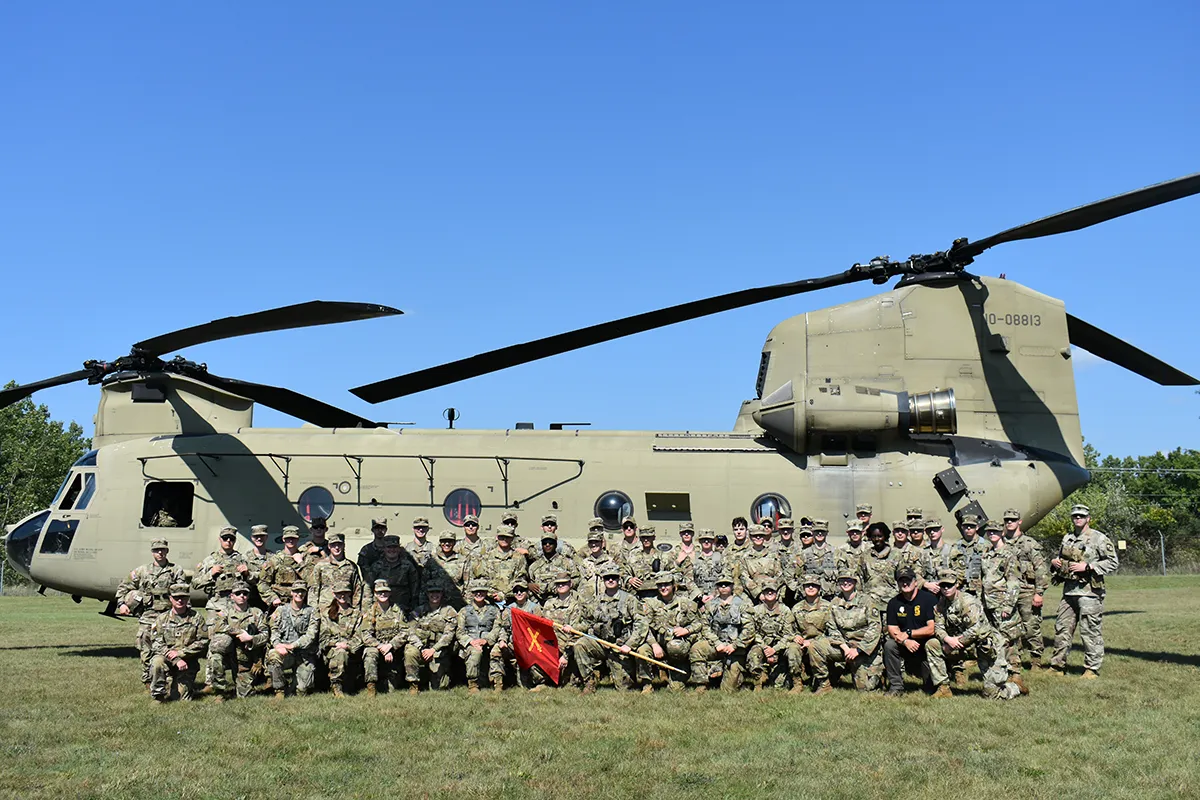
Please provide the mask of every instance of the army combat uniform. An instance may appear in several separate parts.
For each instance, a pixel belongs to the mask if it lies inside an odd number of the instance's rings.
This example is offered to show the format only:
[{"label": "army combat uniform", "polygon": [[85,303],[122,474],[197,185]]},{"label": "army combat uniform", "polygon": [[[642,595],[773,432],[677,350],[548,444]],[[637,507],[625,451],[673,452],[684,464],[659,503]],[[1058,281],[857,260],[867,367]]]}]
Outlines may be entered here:
[{"label": "army combat uniform", "polygon": [[1019,675],[1021,668],[1018,648],[1021,631],[1021,620],[1016,608],[1020,586],[1019,571],[1016,553],[1006,545],[998,549],[992,548],[980,556],[981,571],[980,584],[982,593],[980,598],[989,621],[1004,639],[1006,655],[1013,670]]},{"label": "army combat uniform", "polygon": [[[753,605],[745,596],[731,594],[728,598],[714,597],[705,605],[700,613],[704,624],[703,637],[695,646],[706,662],[707,680],[719,676],[722,690],[733,691],[741,687],[746,666],[747,655],[752,639],[751,618],[753,614]],[[720,645],[733,645],[733,653],[721,653],[715,649]],[[725,575],[722,579],[731,581],[732,577]]]},{"label": "army combat uniform", "polygon": [[[277,696],[282,695],[289,683],[285,672],[290,669],[294,671],[295,689],[298,694],[308,694],[313,687],[317,666],[317,649],[319,642],[320,622],[315,609],[307,604],[296,610],[290,603],[277,607],[270,617],[270,648],[266,656],[266,665],[272,679],[272,684]],[[293,649],[284,656],[273,648],[281,644],[294,644]]]},{"label": "army combat uniform", "polygon": [[[500,635],[500,609],[488,601],[481,606],[472,601],[467,603],[458,613],[455,635],[460,657],[465,664],[468,687],[477,691],[483,684],[486,675],[500,687],[503,680],[503,666],[501,658],[491,658],[491,652]],[[485,583],[473,581],[468,588],[472,592],[477,588],[487,589]],[[484,640],[478,648],[471,643],[475,640]]]},{"label": "army combat uniform", "polygon": [[[846,669],[853,674],[855,687],[861,691],[869,691],[878,687],[883,668],[880,643],[882,632],[882,623],[879,611],[873,602],[856,593],[852,598],[840,596],[830,602],[830,615],[825,627],[825,635],[814,645],[813,676],[819,692],[828,691],[830,666],[843,663]],[[842,645],[846,645],[859,651],[853,661],[847,661]]]},{"label": "army combat uniform", "polygon": [[[992,699],[1012,699],[1020,694],[1020,686],[1010,680],[1010,671],[1004,637],[989,623],[979,598],[959,590],[951,601],[941,597],[934,613],[935,636],[925,641],[930,678],[935,688],[949,690],[949,673],[970,657],[975,659],[983,676],[983,695]],[[944,643],[950,637],[959,637],[961,647],[957,649],[948,648]],[[950,571],[941,580],[947,583],[956,582],[959,575]]]},{"label": "army combat uniform", "polygon": [[[665,601],[660,597],[653,597],[644,601],[644,612],[648,624],[647,641],[637,650],[641,655],[654,658],[652,643],[657,643],[663,651],[665,661],[680,669],[685,669],[688,675],[688,682],[694,685],[707,685],[708,679],[706,658],[704,652],[695,650],[694,645],[699,641],[703,625],[695,605],[691,600],[676,592],[670,601]],[[644,687],[652,684],[654,666],[640,659],[638,665],[639,681]],[[683,684],[674,671],[666,671],[670,688],[681,689]],[[661,573],[656,581],[666,581],[655,585],[674,584],[674,576],[670,573]],[[674,630],[678,627],[686,630],[683,635],[677,635]]]},{"label": "army combat uniform", "polygon": [[[352,673],[355,662],[363,648],[365,621],[364,614],[356,607],[352,605],[346,608],[336,607],[330,610],[328,615],[322,622],[319,637],[319,646],[322,657],[327,667],[332,691],[335,696],[341,696]],[[334,587],[335,592],[344,591],[353,592],[347,584],[339,584]],[[346,647],[338,647],[342,643]]]},{"label": "army combat uniform", "polygon": [[[787,647],[788,666],[794,686],[802,686],[812,682],[814,674],[815,648],[817,640],[825,634],[825,629],[831,613],[831,602],[819,596],[811,602],[802,596],[800,601],[792,607],[795,632]],[[802,585],[820,580],[822,576],[813,575],[804,577]],[[795,637],[805,640],[803,644],[796,642]]]},{"label": "army combat uniform", "polygon": [[[181,700],[191,700],[196,676],[201,658],[206,654],[208,647],[208,627],[202,615],[189,607],[183,613],[177,614],[173,609],[159,614],[152,624],[150,633],[152,654],[150,668],[151,675],[150,686],[151,696],[156,700],[167,700],[169,691],[168,680],[173,678],[175,687]],[[180,594],[185,597],[191,589],[186,585],[177,585],[171,588],[171,595]],[[178,666],[180,661],[185,662],[183,667]]]},{"label": "army combat uniform", "polygon": [[[248,698],[253,692],[253,669],[262,661],[269,636],[267,617],[261,609],[250,605],[242,612],[232,605],[216,621],[214,636],[223,636],[230,641],[230,651],[223,653],[213,653],[211,649],[208,665],[209,679],[215,691],[227,695],[229,688],[225,673],[227,667],[233,672],[236,697]],[[239,637],[243,633],[251,637],[250,642],[242,642]]]},{"label": "army combat uniform", "polygon": [[[557,636],[560,652],[560,662],[564,657],[567,662],[565,669],[561,670],[559,681],[562,686],[568,679],[577,677],[586,691],[594,691],[597,683],[597,671],[601,657],[601,647],[592,639],[557,628]],[[542,604],[542,616],[560,624],[582,632],[589,632],[594,623],[594,611],[590,604],[573,589],[564,596],[556,593]],[[555,583],[572,580],[567,574],[560,574]]]},{"label": "army combat uniform", "polygon": [[[795,622],[791,610],[781,601],[777,601],[773,609],[764,604],[753,607],[746,637],[750,644],[746,664],[756,690],[769,685],[782,688],[786,679],[788,670],[787,655],[787,646],[795,634]],[[778,588],[776,581],[765,581],[766,586]],[[766,652],[768,647],[774,651],[770,657]]]},{"label": "army combat uniform", "polygon": [[[382,684],[398,689],[400,685],[401,670],[410,687],[417,688],[420,678],[421,652],[422,642],[413,629],[401,607],[392,602],[385,608],[377,601],[366,611],[362,632],[364,678],[369,691]],[[390,590],[385,583],[378,584],[375,591]],[[386,645],[387,654],[378,649]],[[388,662],[387,655],[393,658]]]},{"label": "army combat uniform", "polygon": [[[1110,539],[1105,534],[1089,529],[1083,534],[1073,531],[1063,538],[1058,557],[1062,562],[1062,568],[1056,572],[1056,579],[1063,583],[1063,594],[1058,608],[1055,629],[1054,651],[1051,660],[1051,667],[1064,670],[1076,627],[1080,626],[1085,669],[1098,674],[1103,661],[1104,645],[1101,628],[1105,593],[1104,576],[1115,571],[1119,565],[1117,553]],[[1067,569],[1069,562],[1085,562],[1088,568],[1082,573],[1070,573]]]},{"label": "army combat uniform", "polygon": [[[136,643],[139,651],[142,683],[148,686],[151,682],[150,665],[152,654],[151,626],[157,617],[171,608],[169,600],[171,586],[186,581],[183,569],[169,561],[161,567],[152,561],[134,569],[119,585],[117,591],[117,602],[127,605],[131,613],[139,615]],[[165,541],[157,540],[151,544],[166,547]]]},{"label": "army combat uniform", "polygon": [[[421,658],[420,665],[420,674],[432,689],[444,689],[449,688],[453,663],[455,638],[457,627],[458,615],[455,608],[447,602],[435,609],[427,603],[418,608],[414,613],[411,625],[412,632],[420,642],[419,646],[421,650],[430,649],[434,651],[433,657],[427,661]],[[432,588],[441,587],[426,587],[427,592]]]},{"label": "army combat uniform", "polygon": [[[633,595],[619,588],[613,596],[602,591],[594,602],[594,614],[590,632],[599,638],[621,646],[627,646],[636,652],[645,642],[649,627],[648,620],[641,613],[641,602]],[[633,688],[635,672],[633,656],[605,648],[600,650],[598,657],[606,665],[615,688],[622,691]],[[619,570],[611,564],[600,572],[610,571],[619,575]]]},{"label": "army combat uniform", "polygon": [[1019,642],[1024,648],[1030,660],[1035,664],[1039,663],[1043,656],[1044,644],[1042,630],[1042,607],[1034,607],[1033,600],[1035,595],[1044,596],[1049,588],[1050,578],[1047,560],[1039,543],[1027,534],[1022,534],[1009,544],[1017,557],[1020,586],[1017,602],[1017,611],[1021,621]]}]

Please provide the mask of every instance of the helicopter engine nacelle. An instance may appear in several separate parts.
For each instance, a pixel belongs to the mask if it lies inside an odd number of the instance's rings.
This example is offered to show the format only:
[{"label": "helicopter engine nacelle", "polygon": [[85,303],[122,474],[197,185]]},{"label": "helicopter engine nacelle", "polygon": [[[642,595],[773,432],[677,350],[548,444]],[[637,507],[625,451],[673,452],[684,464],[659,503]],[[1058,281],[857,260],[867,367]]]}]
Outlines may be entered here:
[{"label": "helicopter engine nacelle", "polygon": [[807,387],[802,379],[794,379],[784,384],[762,400],[761,406],[753,412],[754,420],[770,434],[795,451],[804,452],[807,434],[816,431],[835,431],[843,433],[897,431],[903,434],[953,434],[957,432],[957,413],[953,388],[919,393],[895,392],[872,387],[829,384]]}]

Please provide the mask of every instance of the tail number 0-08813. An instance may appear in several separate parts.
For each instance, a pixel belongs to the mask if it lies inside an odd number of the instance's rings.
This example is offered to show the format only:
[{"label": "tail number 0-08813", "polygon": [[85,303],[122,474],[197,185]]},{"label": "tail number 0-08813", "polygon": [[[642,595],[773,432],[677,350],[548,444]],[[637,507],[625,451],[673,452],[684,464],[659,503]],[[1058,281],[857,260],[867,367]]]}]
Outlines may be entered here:
[{"label": "tail number 0-08813", "polygon": [[1008,313],[1004,314],[988,313],[987,320],[989,325],[1004,324],[1010,326],[1025,326],[1038,327],[1041,323],[1041,317],[1037,314]]}]

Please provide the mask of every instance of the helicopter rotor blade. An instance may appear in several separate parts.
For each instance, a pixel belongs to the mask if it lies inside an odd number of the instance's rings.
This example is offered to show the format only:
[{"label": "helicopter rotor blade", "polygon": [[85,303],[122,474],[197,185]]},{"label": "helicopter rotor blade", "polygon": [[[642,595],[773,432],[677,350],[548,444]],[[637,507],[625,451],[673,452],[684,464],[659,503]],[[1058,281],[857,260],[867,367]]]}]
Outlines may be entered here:
[{"label": "helicopter rotor blade", "polygon": [[907,269],[903,263],[873,263],[869,265],[855,265],[845,272],[823,277],[742,290],[614,320],[524,343],[508,346],[444,364],[354,388],[351,392],[367,402],[376,403],[412,394],[608,341],[710,315],[751,305],[868,279],[881,283]]},{"label": "helicopter rotor blade", "polygon": [[1078,230],[1155,206],[1200,193],[1200,172],[1181,177],[1094,202],[1033,221],[953,249],[952,254],[972,259],[993,246],[1008,242],[1044,237]]},{"label": "helicopter rotor blade", "polygon": [[133,349],[146,355],[157,356],[199,344],[257,333],[355,321],[403,314],[401,310],[377,304],[325,301],[312,301],[304,303],[219,319],[206,323],[175,331],[136,343]]},{"label": "helicopter rotor blade", "polygon": [[1162,385],[1169,386],[1183,386],[1200,385],[1200,381],[1117,337],[1068,313],[1067,318],[1070,343],[1095,355]]},{"label": "helicopter rotor blade", "polygon": [[7,388],[0,390],[0,409],[9,406],[42,389],[49,388],[87,379],[93,375],[94,371],[89,369],[84,369],[31,383]]},{"label": "helicopter rotor blade", "polygon": [[185,370],[182,374],[209,385],[235,394],[317,426],[327,428],[381,428],[380,424],[289,389],[222,377],[203,370]]}]

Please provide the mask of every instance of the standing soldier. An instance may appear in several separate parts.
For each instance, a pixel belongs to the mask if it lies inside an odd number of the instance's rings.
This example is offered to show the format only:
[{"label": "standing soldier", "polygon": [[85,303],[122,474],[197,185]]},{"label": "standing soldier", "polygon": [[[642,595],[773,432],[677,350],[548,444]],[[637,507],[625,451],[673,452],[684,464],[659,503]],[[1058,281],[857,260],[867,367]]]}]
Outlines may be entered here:
[{"label": "standing soldier", "polygon": [[908,507],[906,511],[906,528],[910,529],[917,524],[923,522],[925,515],[922,507]]},{"label": "standing soldier", "polygon": [[471,562],[472,577],[484,579],[490,587],[492,600],[502,604],[506,602],[508,590],[514,580],[524,576],[526,569],[526,559],[514,550],[513,546],[515,535],[509,526],[502,526],[496,534],[496,546],[486,550],[480,558]]},{"label": "standing soldier", "polygon": [[791,609],[795,626],[795,634],[787,645],[787,661],[793,684],[792,693],[800,693],[813,682],[816,641],[824,634],[830,614],[831,604],[821,596],[824,580],[822,575],[810,574],[804,576],[801,582],[801,598]]},{"label": "standing soldier", "polygon": [[497,692],[503,689],[503,666],[500,658],[491,658],[493,648],[500,636],[500,609],[488,600],[489,589],[485,581],[476,579],[468,585],[469,602],[458,613],[455,635],[459,650],[459,657],[464,661],[469,694],[479,694],[481,684],[486,680],[485,675],[493,680]]},{"label": "standing soldier", "polygon": [[936,593],[940,592],[939,580],[942,575],[951,571],[954,554],[952,546],[943,539],[944,529],[940,520],[936,519],[928,519],[926,523],[926,532],[929,538],[929,545],[927,561],[930,570],[926,574],[926,581],[925,588],[930,591]]},{"label": "standing soldier", "polygon": [[438,546],[425,566],[423,580],[426,585],[436,585],[444,591],[444,600],[457,611],[465,602],[463,590],[469,578],[469,565],[466,557],[462,556],[457,549],[457,535],[453,530],[447,529],[440,532]]},{"label": "standing soldier", "polygon": [[172,678],[181,700],[187,701],[193,699],[193,687],[200,660],[208,648],[208,627],[203,618],[192,609],[190,603],[190,586],[184,583],[171,585],[169,592],[170,610],[158,614],[151,626],[151,697],[157,702],[165,702],[168,698],[168,679]]},{"label": "standing soldier", "polygon": [[[733,592],[733,576],[727,573],[718,577],[716,584],[717,595],[705,604],[700,616],[704,624],[703,639],[694,646],[704,655],[707,665],[707,679],[720,678],[721,690],[734,691],[741,687],[746,666],[747,653],[752,641],[751,618],[753,605],[748,599]],[[706,689],[706,684],[700,684],[697,691]]]},{"label": "standing soldier", "polygon": [[979,518],[972,514],[964,514],[959,521],[961,540],[952,545],[953,553],[951,567],[963,574],[964,580],[962,586],[964,591],[980,596],[982,591],[981,580],[981,556],[988,548],[988,544],[979,537]]},{"label": "standing soldier", "polygon": [[644,644],[648,630],[648,621],[640,612],[640,604],[636,597],[620,588],[621,570],[615,563],[611,561],[599,569],[603,587],[594,602],[595,611],[591,634],[620,646],[620,651],[602,649],[598,655],[606,664],[614,686],[619,692],[633,688],[635,674],[632,653]]},{"label": "standing soldier", "polygon": [[888,603],[897,592],[895,573],[898,566],[894,551],[888,541],[890,531],[884,522],[871,523],[867,533],[871,546],[859,564],[859,574],[865,598],[882,617]]},{"label": "standing soldier", "polygon": [[587,553],[579,560],[580,580],[580,591],[585,597],[592,599],[597,597],[605,590],[601,570],[611,565],[618,569],[615,562],[605,550],[605,535],[601,526],[600,530],[593,529],[589,531],[587,541]]},{"label": "standing soldier", "polygon": [[289,525],[284,528],[282,534],[283,550],[270,557],[264,566],[260,583],[264,591],[264,599],[269,611],[286,604],[290,601],[292,585],[299,581],[305,555],[299,550],[299,527]]},{"label": "standing soldier", "polygon": [[948,675],[957,668],[961,675],[962,663],[973,655],[983,676],[983,696],[992,699],[1010,699],[1029,691],[1019,679],[1011,680],[1006,651],[1002,636],[989,624],[979,599],[959,590],[961,575],[952,569],[938,576],[940,596],[935,611],[935,636],[926,642],[930,678],[936,689],[933,696],[939,698],[952,697]]},{"label": "standing soldier", "polygon": [[304,549],[307,556],[315,560],[328,555],[328,542],[326,537],[328,530],[327,518],[323,516],[313,516],[310,525],[310,540]]},{"label": "standing soldier", "polygon": [[692,599],[703,605],[716,596],[716,583],[719,576],[729,571],[724,558],[724,554],[715,548],[715,532],[711,529],[702,528],[698,533],[699,549],[695,556],[692,569],[694,582],[690,588]]},{"label": "standing soldier", "polygon": [[354,601],[354,589],[349,582],[342,581],[332,586],[333,605],[329,609],[320,631],[320,649],[328,671],[333,697],[343,697],[347,674],[351,670],[354,660],[363,648],[364,630],[364,616]]},{"label": "standing soldier", "polygon": [[1090,508],[1079,503],[1070,510],[1074,530],[1064,537],[1058,555],[1051,562],[1056,581],[1063,582],[1063,594],[1056,617],[1054,649],[1050,665],[1058,674],[1065,674],[1066,663],[1077,625],[1081,626],[1081,639],[1085,653],[1083,679],[1097,679],[1104,655],[1104,645],[1101,628],[1105,593],[1104,576],[1113,573],[1119,566],[1116,550],[1108,537],[1090,528]]},{"label": "standing soldier", "polygon": [[736,576],[739,580],[741,592],[747,598],[753,600],[760,596],[765,581],[770,577],[779,587],[783,571],[777,552],[770,544],[770,531],[759,525],[750,527],[749,534],[751,545],[749,549],[743,551],[735,568]]},{"label": "standing soldier", "polygon": [[[565,684],[570,674],[581,682],[585,694],[595,693],[597,682],[596,673],[600,659],[600,646],[592,639],[559,629],[557,635],[560,651],[560,686]],[[595,622],[593,608],[572,588],[573,577],[567,572],[558,572],[554,578],[554,595],[543,604],[543,615],[554,622],[587,633]],[[496,685],[498,691],[502,685],[502,680],[497,678]]]},{"label": "standing soldier", "polygon": [[294,689],[298,694],[306,695],[312,690],[317,666],[317,651],[320,623],[314,608],[307,603],[308,587],[303,581],[297,581],[290,588],[291,602],[279,606],[272,612],[269,623],[271,648],[267,651],[266,666],[272,680],[272,685],[277,699],[282,699],[289,684],[285,671],[294,670]]},{"label": "standing soldier", "polygon": [[1010,666],[1016,675],[1021,675],[1021,666],[1019,652],[1019,641],[1021,633],[1021,620],[1016,607],[1020,589],[1020,573],[1016,552],[1007,545],[1002,524],[997,521],[988,520],[983,527],[992,548],[981,556],[982,603],[990,623],[996,628],[1004,639]]},{"label": "standing soldier", "polygon": [[471,568],[471,562],[479,559],[486,548],[486,544],[480,534],[480,524],[477,515],[469,514],[464,517],[463,528],[464,538],[456,544],[456,551],[466,560],[468,575]]},{"label": "standing soldier", "polygon": [[[645,601],[644,612],[647,618],[648,629],[646,642],[637,650],[642,655],[666,661],[677,668],[686,670],[692,685],[706,685],[708,680],[703,652],[697,652],[694,648],[703,626],[694,604],[677,593],[674,572],[663,571],[654,579],[658,595]],[[639,680],[644,694],[653,691],[653,677],[650,663],[639,661]],[[683,690],[684,684],[673,671],[667,671],[668,686],[673,690]]]},{"label": "standing soldier", "polygon": [[252,695],[254,670],[260,667],[269,635],[266,615],[258,608],[250,604],[251,589],[249,584],[239,581],[232,586],[230,605],[216,623],[214,635],[225,636],[231,641],[230,652],[223,658],[219,656],[215,657],[211,649],[208,664],[208,672],[211,684],[218,693],[217,700],[223,700],[230,696],[229,687],[225,677],[226,666],[232,671],[237,698],[244,699]]},{"label": "standing soldier", "polygon": [[785,565],[790,564],[799,549],[799,545],[795,538],[795,526],[792,518],[784,517],[779,520],[777,528],[778,537],[775,542],[775,547],[778,552],[781,564]]},{"label": "standing soldier", "polygon": [[621,519],[621,538],[614,537],[614,541],[609,543],[607,550],[615,556],[619,555],[620,559],[613,558],[618,563],[622,563],[633,553],[641,549],[637,519],[629,514]]},{"label": "standing soldier", "polygon": [[859,503],[855,509],[855,519],[860,529],[865,531],[867,527],[871,524],[871,520],[873,515],[873,506],[868,503]]},{"label": "standing soldier", "polygon": [[399,606],[407,613],[411,613],[417,605],[420,587],[420,576],[413,560],[402,548],[398,536],[389,534],[385,538],[384,557],[373,562],[369,572],[365,577],[372,587],[377,580],[385,580],[392,589],[392,602]]},{"label": "standing soldier", "polygon": [[848,521],[846,527],[847,542],[837,547],[835,553],[835,563],[836,571],[840,574],[848,571],[854,574],[860,574],[861,563],[866,553],[869,548],[864,543],[864,528],[856,521]]},{"label": "standing soldier", "polygon": [[420,641],[420,673],[430,688],[440,690],[449,688],[458,615],[454,608],[445,600],[445,593],[441,585],[434,583],[425,586],[426,603],[416,610],[412,626],[413,632]]},{"label": "standing soldier", "polygon": [[541,607],[537,600],[531,596],[527,580],[522,576],[511,582],[510,591],[513,601],[501,612],[501,634],[493,653],[503,661],[504,672],[513,677],[513,682],[522,688],[532,690],[536,684],[544,682],[545,678],[540,669],[535,666],[530,669],[522,669],[517,662],[513,651],[512,616],[511,609],[516,608],[530,614],[541,616]]},{"label": "standing soldier", "polygon": [[1032,665],[1041,666],[1044,646],[1042,631],[1042,612],[1044,595],[1049,586],[1049,569],[1040,544],[1022,531],[1021,511],[1011,507],[1004,512],[1005,536],[1011,549],[1016,553],[1021,584],[1017,604],[1017,610],[1021,620],[1021,634],[1019,642],[1024,648]]},{"label": "standing soldier", "polygon": [[271,594],[270,587],[262,583],[262,574],[267,562],[275,554],[267,547],[268,537],[268,525],[259,524],[252,526],[250,536],[252,547],[244,554],[249,570],[246,580],[251,590],[251,604],[261,609],[266,609],[267,599]]},{"label": "standing soldier", "polygon": [[509,527],[514,532],[514,549],[521,555],[528,559],[536,555],[536,546],[526,537],[520,534],[519,530],[519,519],[517,514],[511,510],[503,512],[501,519],[501,524]]},{"label": "standing soldier", "polygon": [[422,573],[435,550],[435,545],[427,539],[430,528],[429,519],[420,515],[412,520],[413,539],[407,547],[409,553]]},{"label": "standing soldier", "polygon": [[328,536],[329,556],[318,563],[314,571],[318,591],[316,605],[323,614],[331,608],[333,598],[333,587],[342,584],[351,586],[353,606],[361,609],[370,602],[369,593],[363,583],[363,577],[357,564],[345,556],[345,535],[341,532],[336,532]]},{"label": "standing soldier", "polygon": [[680,542],[672,547],[664,561],[675,573],[680,586],[692,586],[694,582],[694,558],[699,548],[694,544],[695,536],[694,523],[690,521],[680,522],[679,531]]},{"label": "standing soldier", "polygon": [[139,615],[139,621],[136,640],[141,662],[141,681],[148,692],[151,685],[151,669],[152,647],[151,628],[154,621],[159,615],[171,609],[170,594],[172,585],[186,582],[184,571],[168,559],[169,548],[166,540],[156,539],[151,542],[151,561],[134,569],[118,586],[117,597],[120,604],[116,612],[122,616]]},{"label": "standing soldier", "polygon": [[872,691],[878,686],[882,667],[880,647],[882,624],[879,612],[872,602],[857,593],[858,573],[844,571],[837,578],[841,595],[831,601],[829,619],[826,624],[825,635],[814,644],[812,666],[816,687],[813,694],[819,695],[833,691],[828,675],[831,664],[844,664],[846,670],[852,674],[855,686],[860,691]]},{"label": "standing soldier", "polygon": [[543,529],[541,541],[541,553],[527,565],[527,573],[530,583],[529,589],[544,603],[554,592],[553,582],[558,572],[568,572],[577,585],[579,578],[579,570],[573,560],[558,550],[558,539],[556,531]]},{"label": "standing soldier", "polygon": [[731,534],[727,548],[727,553],[731,559],[740,558],[740,555],[750,547],[749,531],[749,521],[744,517],[739,516],[734,518],[731,523]]},{"label": "standing soldier", "polygon": [[386,517],[371,519],[371,531],[374,538],[362,547],[357,555],[357,564],[364,574],[373,562],[383,557],[385,545],[384,539],[386,538],[388,530],[388,521]]},{"label": "standing soldier", "polygon": [[[231,604],[230,593],[234,583],[247,577],[251,571],[247,562],[235,548],[237,536],[237,527],[227,525],[219,531],[219,548],[208,555],[197,566],[193,587],[202,591],[207,595],[205,617],[208,628],[209,651],[207,655],[209,663],[225,664],[228,656],[232,654],[233,641],[228,635],[215,632],[217,618],[227,611]],[[220,679],[214,684],[214,672],[206,673],[205,693],[212,693],[219,690],[218,683],[223,683],[223,668]]]},{"label": "standing soldier", "polygon": [[923,531],[924,520],[919,519],[911,522],[905,521],[898,521],[893,524],[893,549],[897,568],[906,567],[913,571],[923,585],[925,576],[924,567],[924,551],[911,540],[910,529]]},{"label": "standing soldier", "polygon": [[[557,538],[558,523],[557,516],[553,514],[547,514],[542,517],[541,521],[542,533],[543,537],[553,534]],[[567,542],[559,539],[558,551],[569,559],[575,560],[576,556],[576,550]]]},{"label": "standing soldier", "polygon": [[827,543],[828,527],[824,520],[817,520],[813,525],[814,544],[809,554],[814,569],[806,570],[806,574],[814,574],[822,577],[822,595],[833,596],[837,568],[836,564],[837,554],[833,547]]},{"label": "standing soldier", "polygon": [[780,583],[776,578],[768,577],[763,579],[760,585],[759,605],[752,609],[747,639],[750,645],[747,660],[749,673],[756,693],[769,684],[781,689],[787,674],[787,646],[796,632],[794,618],[790,610],[779,598]]},{"label": "standing soldier", "polygon": [[362,631],[364,675],[368,697],[375,697],[380,684],[398,691],[402,668],[409,685],[408,692],[415,695],[419,690],[419,674],[421,641],[412,630],[401,607],[391,602],[391,586],[381,578],[373,587],[375,601],[367,612]]},{"label": "standing soldier", "polygon": [[654,526],[644,526],[637,531],[640,544],[639,550],[625,554],[624,565],[627,589],[643,600],[657,596],[657,589],[654,584],[658,574],[667,568],[662,555],[655,546],[656,535]]}]

